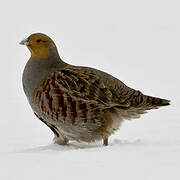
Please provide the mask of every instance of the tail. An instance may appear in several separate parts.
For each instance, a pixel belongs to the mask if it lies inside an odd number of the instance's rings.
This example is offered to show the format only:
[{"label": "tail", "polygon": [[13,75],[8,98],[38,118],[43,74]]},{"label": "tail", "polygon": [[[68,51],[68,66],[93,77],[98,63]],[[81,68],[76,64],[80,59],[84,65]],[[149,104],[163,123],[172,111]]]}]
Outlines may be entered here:
[{"label": "tail", "polygon": [[122,119],[129,119],[129,120],[133,118],[139,118],[141,114],[143,114],[147,112],[147,110],[156,109],[157,109],[162,106],[166,106],[170,105],[170,100],[163,99],[155,97],[149,96],[143,94],[139,91],[134,91],[134,96],[131,95],[131,97],[130,106],[124,107],[126,106],[118,108],[118,111]]},{"label": "tail", "polygon": [[149,96],[145,96],[146,102],[146,103],[148,106],[152,106],[152,108],[157,108],[162,106],[166,106],[170,105],[170,100],[163,99],[155,97]]}]

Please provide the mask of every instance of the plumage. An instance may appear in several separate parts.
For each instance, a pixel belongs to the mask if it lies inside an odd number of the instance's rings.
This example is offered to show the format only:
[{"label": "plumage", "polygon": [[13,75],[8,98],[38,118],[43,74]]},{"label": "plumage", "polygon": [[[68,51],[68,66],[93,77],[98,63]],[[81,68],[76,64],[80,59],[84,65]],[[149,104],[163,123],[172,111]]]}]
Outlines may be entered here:
[{"label": "plumage", "polygon": [[128,87],[123,82],[108,74],[99,70],[87,67],[73,66],[62,61],[58,53],[55,43],[47,36],[38,32],[28,37],[26,43],[27,46],[31,52],[31,57],[25,67],[23,74],[23,85],[25,93],[32,108],[36,116],[43,122],[53,131],[55,136],[54,141],[59,144],[66,144],[70,140],[90,142],[104,139],[104,145],[108,145],[108,137],[118,129],[123,121],[134,118],[139,118],[140,115],[151,109],[155,109],[161,106],[169,105],[169,100],[148,96],[145,95],[138,91]]}]

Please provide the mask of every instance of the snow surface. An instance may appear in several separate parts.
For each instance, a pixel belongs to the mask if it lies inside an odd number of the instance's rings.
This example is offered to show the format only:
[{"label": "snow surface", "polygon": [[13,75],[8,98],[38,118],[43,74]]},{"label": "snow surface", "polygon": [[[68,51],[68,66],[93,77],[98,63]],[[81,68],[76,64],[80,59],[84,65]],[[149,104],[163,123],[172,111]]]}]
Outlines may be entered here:
[{"label": "snow surface", "polygon": [[[180,176],[179,175],[180,155],[179,157],[180,147],[180,140],[179,131],[180,127],[179,118],[179,113],[177,113],[173,104],[169,109],[165,108],[148,113],[138,120],[128,121],[124,123],[120,131],[118,132],[110,138],[110,145],[107,147],[102,146],[102,142],[95,143],[91,144],[72,142],[67,146],[61,146],[52,144],[51,141],[53,137],[51,131],[34,117],[31,112],[26,110],[26,103],[18,101],[11,101],[8,103],[11,107],[16,109],[15,119],[12,114],[3,113],[2,117],[3,121],[0,123],[1,131],[0,142],[1,140],[0,159],[0,167],[1,171],[0,175],[1,179],[38,179],[65,179],[112,179],[150,179],[178,180]],[[26,111],[22,115],[21,111]]]},{"label": "snow surface", "polygon": [[[175,0],[155,0],[147,1],[141,0],[115,1],[95,0],[87,1],[83,0],[69,1],[65,0],[49,1],[10,1],[6,0],[1,3],[0,10],[1,34],[0,46],[1,50],[0,57],[1,61],[0,72],[0,154],[0,180],[41,180],[57,179],[70,180],[92,179],[153,180],[180,180],[180,85],[179,81],[180,53],[180,2]],[[56,43],[61,57],[69,63],[94,67],[108,72],[123,81],[129,86],[140,90],[145,94],[171,99],[173,105],[150,111],[139,119],[124,122],[120,130],[110,137],[110,146],[104,147],[101,142],[91,144],[72,142],[66,147],[52,144],[53,135],[51,131],[34,116],[29,106],[22,89],[21,81],[23,68],[30,55],[26,47],[18,46],[19,42],[33,32],[43,32],[49,35]]]}]

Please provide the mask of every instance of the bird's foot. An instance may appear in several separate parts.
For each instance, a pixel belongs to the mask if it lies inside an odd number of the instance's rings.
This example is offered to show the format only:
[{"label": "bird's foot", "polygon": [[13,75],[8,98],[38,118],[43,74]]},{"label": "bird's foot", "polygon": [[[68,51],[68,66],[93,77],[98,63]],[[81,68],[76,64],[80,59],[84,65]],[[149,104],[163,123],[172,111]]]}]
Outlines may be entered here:
[{"label": "bird's foot", "polygon": [[68,141],[68,139],[64,137],[60,137],[59,135],[59,137],[55,136],[53,140],[55,144],[63,145],[67,145]]}]

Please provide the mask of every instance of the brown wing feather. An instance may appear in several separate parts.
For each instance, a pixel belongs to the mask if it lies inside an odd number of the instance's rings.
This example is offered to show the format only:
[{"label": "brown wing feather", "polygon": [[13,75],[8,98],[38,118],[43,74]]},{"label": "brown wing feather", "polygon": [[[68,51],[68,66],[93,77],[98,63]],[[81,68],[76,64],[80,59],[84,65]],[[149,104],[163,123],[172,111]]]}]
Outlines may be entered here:
[{"label": "brown wing feather", "polygon": [[146,110],[159,107],[160,106],[165,106],[170,104],[170,101],[168,100],[155,97],[147,96],[137,90],[135,90],[125,85],[123,82],[109,74],[99,70],[87,67],[80,67],[82,71],[86,72],[90,72],[93,73],[101,79],[104,84],[106,88],[110,90],[112,94],[112,102],[119,105],[122,108],[135,108],[142,109]]}]

